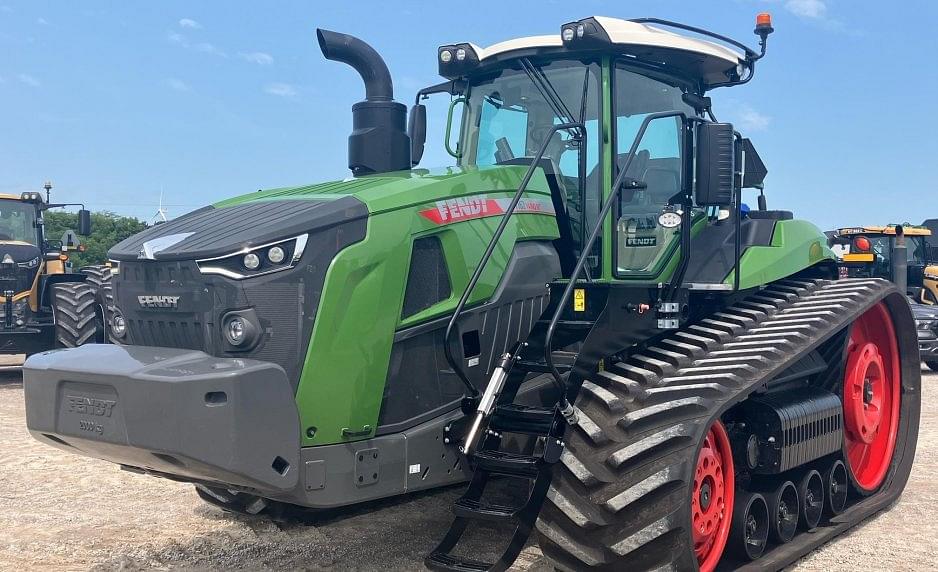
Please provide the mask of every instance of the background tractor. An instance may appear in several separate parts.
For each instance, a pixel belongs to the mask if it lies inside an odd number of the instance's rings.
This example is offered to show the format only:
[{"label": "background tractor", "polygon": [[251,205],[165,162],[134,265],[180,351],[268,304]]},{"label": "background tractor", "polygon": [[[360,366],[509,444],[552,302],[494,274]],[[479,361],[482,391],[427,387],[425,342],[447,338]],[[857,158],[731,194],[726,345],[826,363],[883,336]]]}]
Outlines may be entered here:
[{"label": "background tractor", "polygon": [[[50,203],[52,184],[46,183],[44,192],[26,192],[21,195],[0,195],[0,353],[28,355],[55,348],[76,347],[84,343],[105,341],[106,311],[110,298],[110,270],[104,266],[90,266],[73,273],[68,254],[79,249],[78,236],[70,231],[66,241],[48,238],[45,233],[44,214],[48,209],[79,205]],[[77,235],[88,236],[91,232],[91,215],[83,206],[79,212]]]},{"label": "background tractor", "polygon": [[827,232],[829,243],[837,253],[841,266],[841,272],[844,276],[864,278],[880,278],[892,281],[907,292],[916,321],[921,358],[931,370],[938,371],[938,249],[935,245],[935,236],[929,225],[936,226],[934,221],[927,221],[920,226],[896,225],[845,228]]},{"label": "background tractor", "polygon": [[[842,279],[823,232],[783,210],[743,210],[743,189],[762,188],[766,170],[751,141],[715,117],[708,91],[750,82],[773,28],[768,14],[757,17],[758,50],[705,30],[663,20],[592,17],[564,24],[549,35],[515,39],[484,48],[465,42],[442,45],[436,53],[443,82],[421,90],[411,111],[394,100],[390,73],[376,50],[353,36],[318,29],[323,56],[352,66],[365,82],[365,100],[352,106],[348,180],[251,193],[203,208],[129,238],[110,250],[114,272],[113,345],[90,345],[32,357],[24,371],[28,428],[34,437],[53,446],[118,463],[125,469],[194,483],[203,499],[229,510],[258,514],[292,504],[320,510],[468,481],[451,528],[425,562],[436,571],[506,570],[534,529],[546,557],[563,570],[689,570],[736,566],[778,569],[892,503],[906,486],[917,440],[921,381],[914,321],[903,291],[884,279]],[[425,97],[450,98],[446,145],[456,165],[442,170],[418,169],[427,133]],[[508,528],[501,555],[479,554],[462,534],[481,521]],[[492,499],[493,475],[521,484],[522,498]]]}]

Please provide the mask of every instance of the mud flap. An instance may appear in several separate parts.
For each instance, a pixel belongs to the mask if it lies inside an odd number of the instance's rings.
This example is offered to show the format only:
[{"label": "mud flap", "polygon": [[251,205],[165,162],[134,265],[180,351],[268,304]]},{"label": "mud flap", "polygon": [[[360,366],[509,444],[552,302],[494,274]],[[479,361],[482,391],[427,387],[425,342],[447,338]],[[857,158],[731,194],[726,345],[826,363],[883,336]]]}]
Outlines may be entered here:
[{"label": "mud flap", "polygon": [[147,472],[194,481],[216,483],[274,494],[292,489],[298,483],[300,443],[299,419],[291,386],[283,369],[275,364],[254,360],[212,357],[202,352],[167,348],[91,344],[77,348],[40,353],[28,359],[23,369],[28,430],[39,440],[65,450],[102,459]]}]

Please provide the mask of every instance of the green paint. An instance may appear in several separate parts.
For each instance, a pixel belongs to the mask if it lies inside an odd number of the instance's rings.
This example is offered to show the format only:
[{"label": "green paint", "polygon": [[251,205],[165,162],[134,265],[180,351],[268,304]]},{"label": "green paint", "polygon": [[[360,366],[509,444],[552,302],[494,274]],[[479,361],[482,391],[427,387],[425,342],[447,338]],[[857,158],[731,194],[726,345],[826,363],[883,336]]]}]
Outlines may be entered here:
[{"label": "green paint", "polygon": [[[836,262],[836,257],[827,244],[825,235],[812,223],[801,220],[778,221],[770,246],[754,246],[747,249],[741,258],[740,289],[749,289],[791,276],[823,261]],[[723,282],[732,286],[734,280],[734,273],[732,271]]]},{"label": "green paint", "polygon": [[448,110],[446,126],[445,130],[444,143],[446,151],[454,158],[459,159],[462,157],[462,153],[459,148],[459,144],[457,142],[457,148],[453,149],[451,146],[451,137],[454,112],[457,104],[462,104],[464,107],[464,112],[467,101],[464,97],[453,99],[450,104]]},{"label": "green paint", "polygon": [[[608,198],[614,179],[614,144],[612,137],[613,114],[612,109],[612,58],[604,57],[602,63],[601,79],[602,83],[602,123],[601,130],[602,136],[603,202]],[[604,223],[603,234],[601,238],[602,246],[601,279],[607,281],[613,280],[612,256],[615,240],[613,233],[615,226],[613,219],[614,215],[611,211]]]},{"label": "green paint", "polygon": [[[384,175],[347,181],[255,193],[220,204],[224,206],[249,201],[300,199],[327,199],[351,194],[366,204],[370,213],[365,239],[339,252],[328,270],[296,399],[301,418],[304,446],[345,442],[341,432],[344,427],[356,432],[366,425],[377,426],[395,330],[451,313],[501,217],[495,216],[439,226],[419,214],[422,209],[435,208],[436,201],[485,194],[488,198],[510,197],[518,187],[526,169],[515,166]],[[444,248],[454,293],[449,298],[405,320],[400,319],[413,239],[433,234],[438,235]],[[496,288],[517,240],[552,240],[558,237],[555,219],[550,215],[520,214],[513,217],[469,302],[474,305],[489,298]],[[541,172],[532,179],[527,196],[549,200],[549,188]],[[318,428],[313,439],[305,435],[308,427]]]}]

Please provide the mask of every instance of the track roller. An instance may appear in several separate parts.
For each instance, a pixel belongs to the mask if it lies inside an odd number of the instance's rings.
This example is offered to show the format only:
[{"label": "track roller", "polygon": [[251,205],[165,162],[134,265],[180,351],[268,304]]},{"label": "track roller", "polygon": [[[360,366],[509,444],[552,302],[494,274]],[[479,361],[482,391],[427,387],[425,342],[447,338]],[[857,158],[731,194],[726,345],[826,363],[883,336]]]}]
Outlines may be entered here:
[{"label": "track roller", "polygon": [[769,510],[769,534],[774,543],[784,544],[791,541],[797,530],[799,515],[799,497],[797,488],[792,481],[784,480],[762,490]]},{"label": "track roller", "polygon": [[758,493],[750,493],[747,498],[738,498],[734,513],[729,546],[730,550],[742,561],[752,561],[758,559],[764,552],[767,544],[769,532],[769,509],[764,496]]},{"label": "track roller", "polygon": [[848,487],[846,467],[841,460],[835,460],[823,471],[823,478],[826,492],[825,497],[825,513],[829,516],[834,516],[842,513],[846,505],[848,493]]},{"label": "track roller", "polygon": [[808,531],[815,529],[819,524],[824,508],[824,483],[820,473],[816,470],[810,470],[804,475],[799,484],[798,489],[798,494],[800,501],[800,507],[799,511],[800,515],[799,524],[802,529]]}]

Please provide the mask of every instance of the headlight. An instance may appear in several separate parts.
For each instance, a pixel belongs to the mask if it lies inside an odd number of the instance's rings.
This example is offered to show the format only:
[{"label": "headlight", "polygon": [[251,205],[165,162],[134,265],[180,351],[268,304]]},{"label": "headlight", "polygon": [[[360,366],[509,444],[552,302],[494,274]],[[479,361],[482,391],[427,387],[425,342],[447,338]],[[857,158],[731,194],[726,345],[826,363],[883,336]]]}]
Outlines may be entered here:
[{"label": "headlight", "polygon": [[40,257],[35,257],[35,258],[26,262],[18,263],[18,267],[32,269],[38,267],[40,263]]},{"label": "headlight", "polygon": [[111,322],[112,332],[115,337],[120,338],[124,338],[127,332],[126,322],[124,317],[119,313],[115,313],[112,317]]},{"label": "headlight", "polygon": [[242,345],[245,340],[245,333],[246,331],[244,319],[238,317],[230,318],[225,326],[225,335],[227,340],[231,345],[238,346]]},{"label": "headlight", "polygon": [[253,309],[246,309],[229,313],[222,319],[222,333],[226,341],[230,347],[228,351],[247,351],[253,348],[259,340],[259,328],[256,314]]},{"label": "headlight", "polygon": [[196,260],[197,264],[201,273],[219,275],[238,280],[260,276],[293,268],[298,264],[304,252],[309,235],[304,234],[297,237],[247,248],[238,252],[218,257]]},{"label": "headlight", "polygon": [[283,248],[279,246],[275,246],[270,249],[267,254],[268,259],[274,264],[278,264],[282,263],[286,256]]},{"label": "headlight", "polygon": [[249,253],[244,256],[243,260],[243,264],[246,269],[251,270],[257,270],[260,266],[260,259],[258,255],[254,253]]}]

